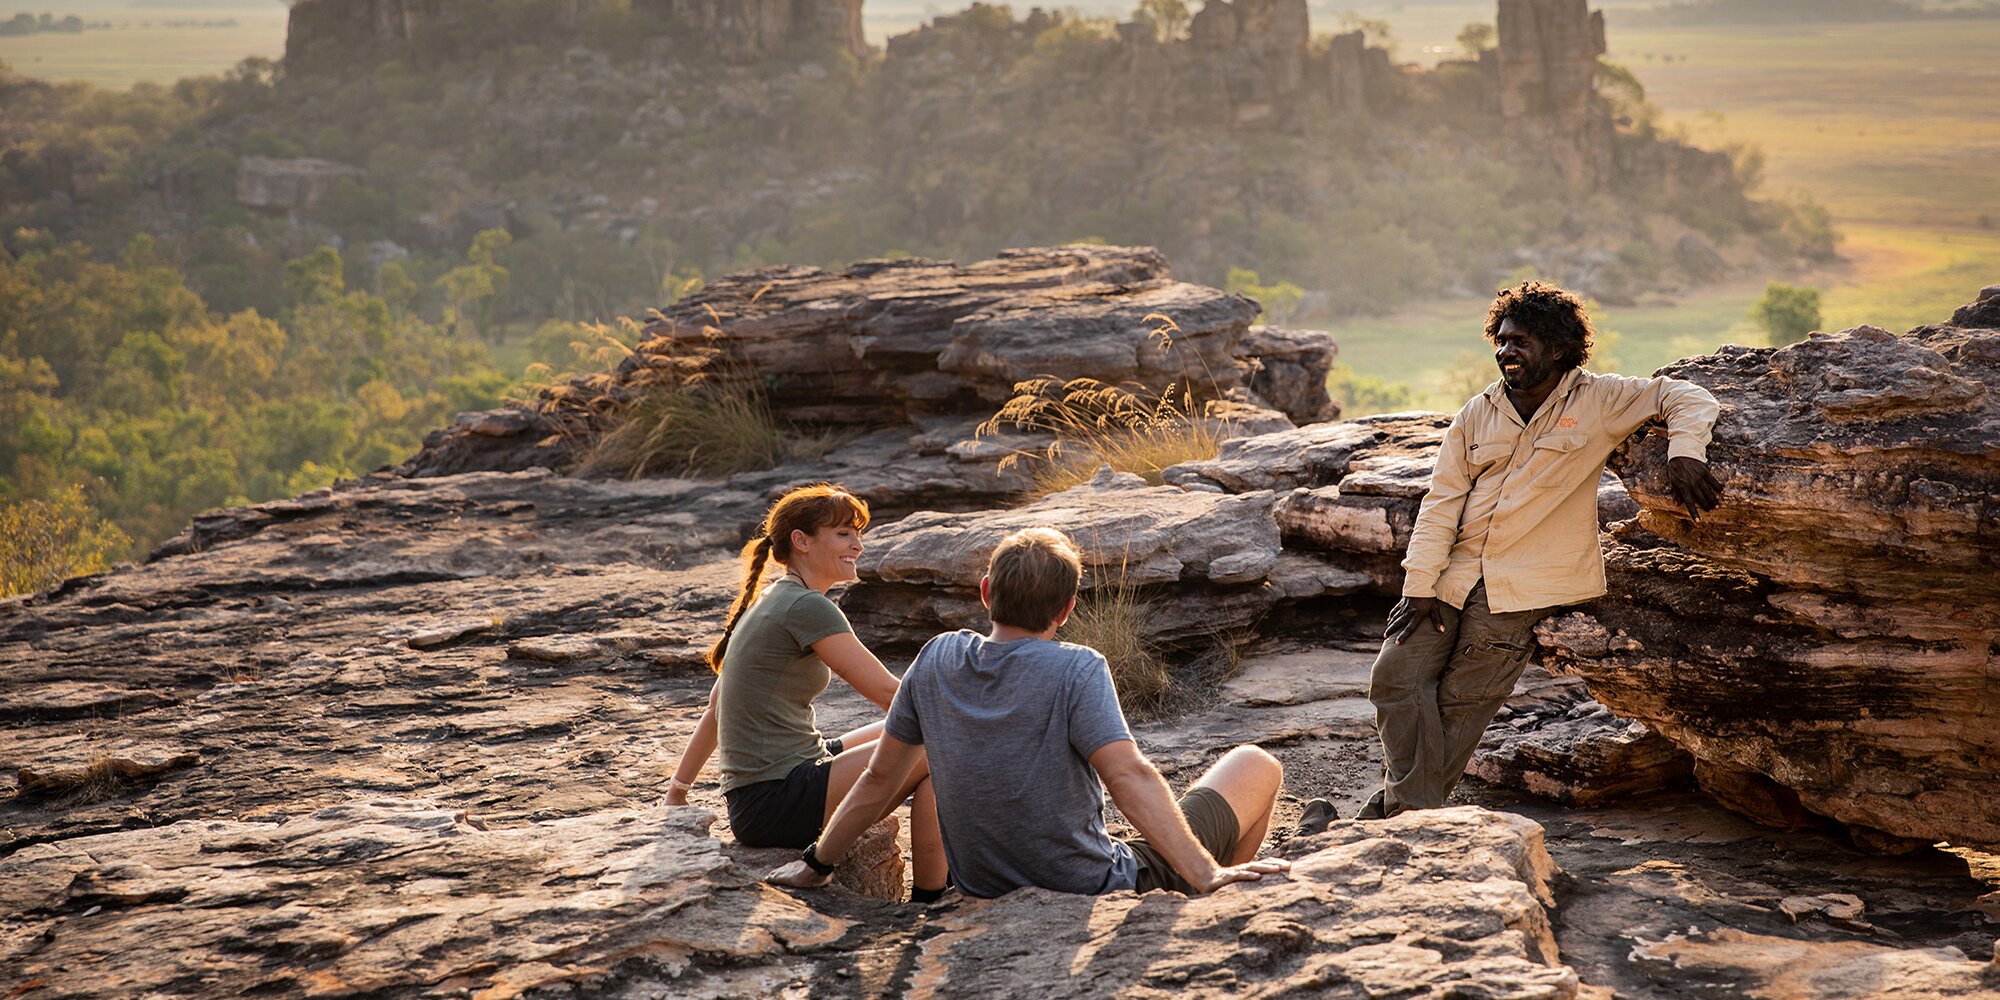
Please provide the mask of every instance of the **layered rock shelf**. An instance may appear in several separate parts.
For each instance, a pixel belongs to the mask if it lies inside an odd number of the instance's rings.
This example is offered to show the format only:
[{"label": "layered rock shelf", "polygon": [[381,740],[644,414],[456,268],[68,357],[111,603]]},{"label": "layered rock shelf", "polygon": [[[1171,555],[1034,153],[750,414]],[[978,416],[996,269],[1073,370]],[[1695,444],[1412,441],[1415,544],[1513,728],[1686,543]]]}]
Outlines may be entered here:
[{"label": "layered rock shelf", "polygon": [[1243,296],[1175,280],[1159,252],[1144,248],[1069,246],[1005,251],[995,259],[964,265],[913,258],[859,262],[838,273],[810,267],[778,267],[730,275],[668,308],[644,332],[646,341],[612,373],[587,376],[544,392],[536,405],[467,416],[451,429],[433,434],[402,470],[407,475],[572,466],[582,441],[605,426],[618,405],[661,383],[695,379],[755,386],[781,418],[794,423],[869,428],[909,428],[992,415],[1024,379],[1089,377],[1158,394],[1175,387],[1201,402],[1230,402],[1254,415],[1274,408],[1295,423],[1321,420],[1335,413],[1324,385],[1336,349],[1326,333],[1251,328],[1259,306]]}]

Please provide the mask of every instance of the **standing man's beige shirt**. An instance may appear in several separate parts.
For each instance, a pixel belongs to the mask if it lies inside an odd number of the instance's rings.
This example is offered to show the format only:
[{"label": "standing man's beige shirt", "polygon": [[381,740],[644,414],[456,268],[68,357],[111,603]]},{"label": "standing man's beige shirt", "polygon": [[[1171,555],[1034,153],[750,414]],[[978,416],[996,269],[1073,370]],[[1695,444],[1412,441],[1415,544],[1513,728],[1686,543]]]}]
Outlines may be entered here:
[{"label": "standing man's beige shirt", "polygon": [[1652,418],[1663,417],[1669,431],[1669,456],[1705,460],[1711,429],[1720,412],[1716,399],[1701,386],[1675,379],[1599,375],[1577,368],[1568,372],[1531,420],[1524,423],[1498,381],[1460,409],[1447,432],[1404,559],[1406,597],[1436,597],[1459,609],[1482,576],[1492,611],[1502,613],[1571,604],[1603,595],[1606,585],[1597,522],[1597,485],[1608,456],[1625,438]]}]

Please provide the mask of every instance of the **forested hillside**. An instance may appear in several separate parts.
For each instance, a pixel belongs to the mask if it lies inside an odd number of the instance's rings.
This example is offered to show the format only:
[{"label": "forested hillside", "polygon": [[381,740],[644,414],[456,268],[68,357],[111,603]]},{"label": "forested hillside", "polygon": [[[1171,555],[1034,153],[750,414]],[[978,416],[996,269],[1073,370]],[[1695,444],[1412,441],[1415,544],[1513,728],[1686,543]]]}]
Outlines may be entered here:
[{"label": "forested hillside", "polygon": [[[1260,0],[1204,6],[1145,0],[1132,24],[978,4],[870,51],[855,30],[773,39],[673,20],[695,4],[518,0],[413,8],[394,33],[331,0],[296,4],[286,61],[247,60],[227,75],[113,92],[0,73],[0,264],[5,270],[0,501],[81,499],[134,541],[105,554],[135,555],[206,506],[285,494],[395,461],[456,409],[491,405],[535,363],[571,368],[579,351],[623,349],[606,323],[663,304],[725,270],[775,263],[830,264],[897,253],[970,259],[1010,246],[1096,240],[1159,246],[1187,278],[1261,293],[1278,318],[1352,316],[1443,291],[1475,294],[1524,271],[1569,282],[1610,303],[1757,261],[1829,254],[1834,237],[1817,209],[1758,198],[1746,159],[1692,148],[1661,131],[1633,74],[1599,60],[1587,23],[1546,39],[1468,26],[1465,59],[1422,71],[1393,62],[1379,23],[1330,36]],[[1537,74],[1569,81],[1558,99],[1520,99]]]}]

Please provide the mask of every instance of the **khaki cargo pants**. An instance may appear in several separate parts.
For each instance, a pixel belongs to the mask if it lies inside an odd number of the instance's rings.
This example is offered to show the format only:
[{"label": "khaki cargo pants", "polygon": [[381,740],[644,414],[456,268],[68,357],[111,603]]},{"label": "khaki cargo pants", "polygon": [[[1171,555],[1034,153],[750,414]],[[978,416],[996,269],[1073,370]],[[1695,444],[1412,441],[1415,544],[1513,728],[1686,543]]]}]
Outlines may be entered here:
[{"label": "khaki cargo pants", "polygon": [[1473,588],[1462,611],[1440,601],[1439,608],[1446,627],[1441,634],[1424,619],[1401,646],[1387,638],[1372,670],[1369,692],[1383,749],[1385,813],[1442,806],[1464,771],[1486,727],[1513,690],[1532,649],[1534,626],[1550,609],[1497,613],[1489,610],[1483,580]]}]

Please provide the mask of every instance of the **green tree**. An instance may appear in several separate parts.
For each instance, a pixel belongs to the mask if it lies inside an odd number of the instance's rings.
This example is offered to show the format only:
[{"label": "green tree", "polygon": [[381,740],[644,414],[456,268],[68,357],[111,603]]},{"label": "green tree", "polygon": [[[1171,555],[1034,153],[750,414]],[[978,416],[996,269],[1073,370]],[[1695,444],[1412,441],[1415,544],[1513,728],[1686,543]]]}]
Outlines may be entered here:
[{"label": "green tree", "polygon": [[28,500],[0,504],[0,597],[43,590],[70,577],[105,571],[111,560],[131,546],[131,540],[121,529],[98,516],[87,501],[81,487],[73,484],[49,500]]},{"label": "green tree", "polygon": [[478,233],[467,253],[467,263],[451,270],[438,280],[437,286],[446,298],[450,308],[449,322],[477,336],[491,331],[494,300],[505,290],[510,274],[509,269],[496,263],[495,255],[513,242],[507,230],[495,228]]},{"label": "green tree", "polygon": [[1226,276],[1226,287],[1228,291],[1244,295],[1257,301],[1261,307],[1260,320],[1271,323],[1286,323],[1295,316],[1303,300],[1304,290],[1297,285],[1283,280],[1266,286],[1257,271],[1240,268],[1230,268]]},{"label": "green tree", "polygon": [[1822,324],[1820,291],[1814,288],[1793,286],[1770,281],[1765,292],[1751,310],[1750,315],[1766,332],[1772,345],[1781,345],[1800,341]]},{"label": "green tree", "polygon": [[1418,409],[1415,391],[1408,383],[1388,381],[1378,376],[1357,374],[1347,363],[1337,363],[1328,374],[1328,393],[1341,407],[1340,415],[1347,419],[1375,414]]},{"label": "green tree", "polygon": [[1191,14],[1184,0],[1140,0],[1132,15],[1133,22],[1149,27],[1157,39],[1163,42],[1174,40],[1182,36],[1191,21]]},{"label": "green tree", "polygon": [[1455,39],[1469,58],[1477,59],[1483,51],[1496,47],[1497,34],[1494,25],[1481,22],[1473,22],[1465,25],[1457,35]]},{"label": "green tree", "polygon": [[286,262],[285,288],[294,307],[304,307],[334,301],[345,291],[344,266],[340,252],[333,247],[322,245],[308,255]]}]

